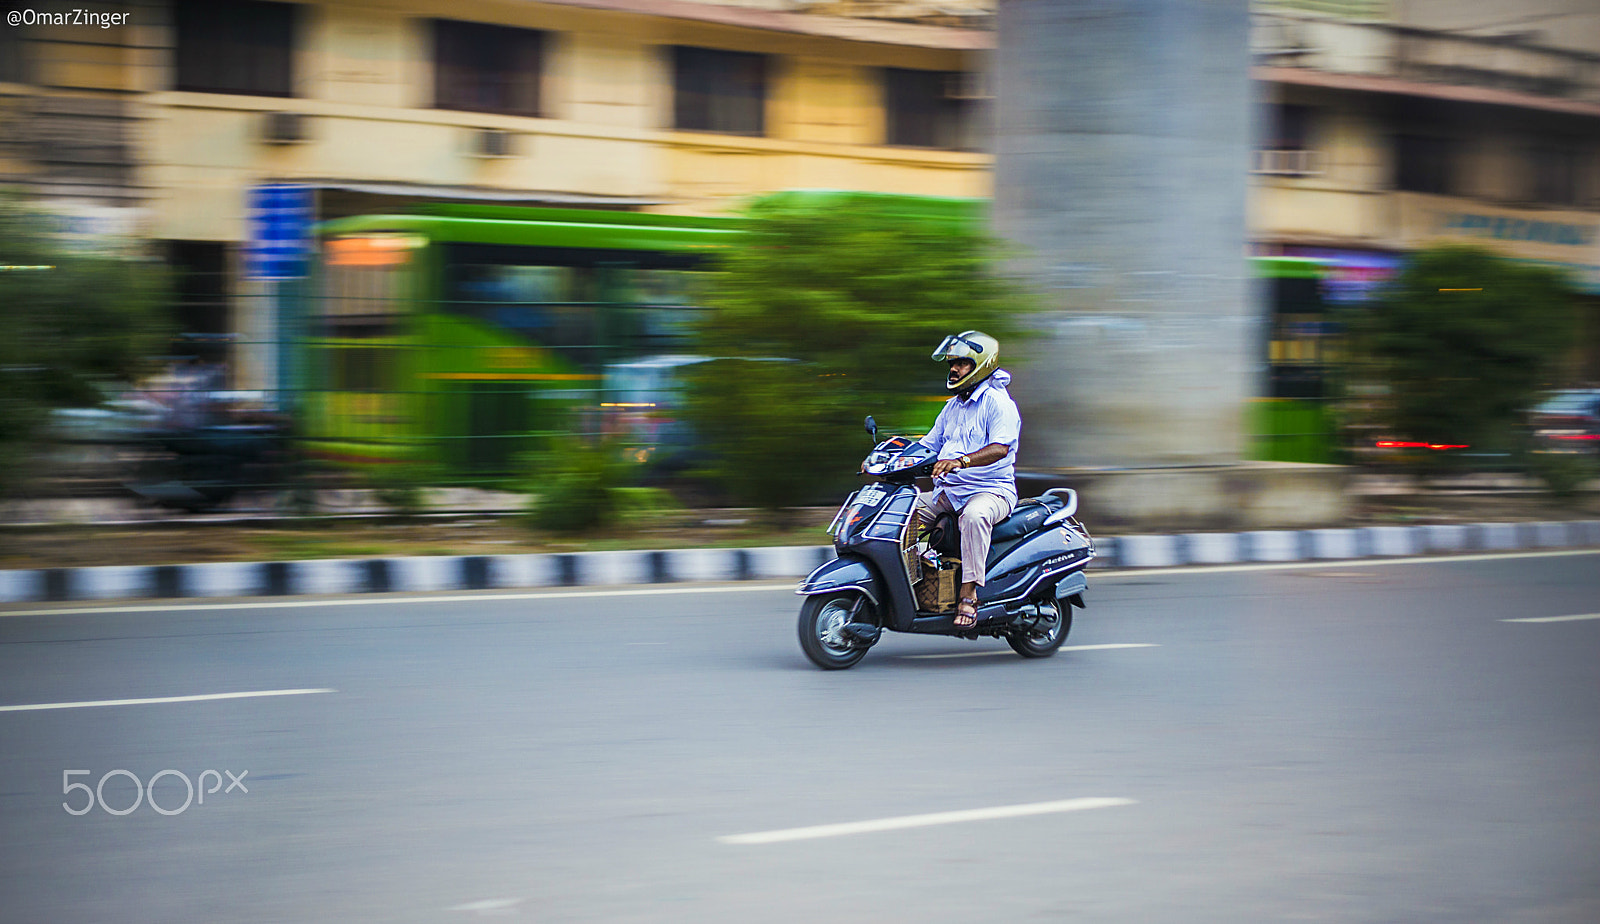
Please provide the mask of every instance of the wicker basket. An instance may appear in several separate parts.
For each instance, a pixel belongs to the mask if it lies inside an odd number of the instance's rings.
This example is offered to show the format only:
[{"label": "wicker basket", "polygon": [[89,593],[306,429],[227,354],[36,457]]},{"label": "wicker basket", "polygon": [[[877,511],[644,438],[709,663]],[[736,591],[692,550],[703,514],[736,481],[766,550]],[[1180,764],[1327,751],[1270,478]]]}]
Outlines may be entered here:
[{"label": "wicker basket", "polygon": [[959,561],[943,561],[938,570],[924,567],[922,579],[916,583],[915,588],[919,610],[938,613],[951,612],[956,607],[960,565]]}]

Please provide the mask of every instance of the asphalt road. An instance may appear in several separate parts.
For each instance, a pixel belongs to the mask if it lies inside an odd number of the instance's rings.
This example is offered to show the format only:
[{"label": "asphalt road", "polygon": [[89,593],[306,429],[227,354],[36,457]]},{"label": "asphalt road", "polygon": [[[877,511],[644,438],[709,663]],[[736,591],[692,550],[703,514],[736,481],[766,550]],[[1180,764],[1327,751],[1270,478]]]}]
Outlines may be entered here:
[{"label": "asphalt road", "polygon": [[[706,921],[1519,922],[1594,923],[1600,910],[1600,553],[1556,553],[1427,561],[1240,567],[1097,576],[1062,654],[1028,663],[1000,643],[889,637],[852,671],[821,673],[803,659],[793,635],[798,600],[787,586],[730,586],[257,602],[0,616],[0,922],[197,922]],[[182,699],[248,691],[272,696]]]}]

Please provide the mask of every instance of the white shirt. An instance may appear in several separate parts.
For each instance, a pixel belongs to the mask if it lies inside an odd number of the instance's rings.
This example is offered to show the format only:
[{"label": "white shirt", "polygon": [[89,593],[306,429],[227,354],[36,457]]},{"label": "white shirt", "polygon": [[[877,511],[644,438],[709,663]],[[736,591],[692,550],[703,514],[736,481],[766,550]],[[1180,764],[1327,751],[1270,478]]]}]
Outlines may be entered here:
[{"label": "white shirt", "polygon": [[954,506],[961,507],[976,493],[993,493],[1016,503],[1015,462],[1020,435],[1021,416],[1006,388],[1012,377],[1006,370],[997,370],[964,400],[959,394],[950,398],[941,410],[931,430],[918,441],[936,451],[938,459],[959,459],[992,444],[1008,446],[1009,452],[997,462],[953,471],[936,481],[933,497],[946,492]]}]

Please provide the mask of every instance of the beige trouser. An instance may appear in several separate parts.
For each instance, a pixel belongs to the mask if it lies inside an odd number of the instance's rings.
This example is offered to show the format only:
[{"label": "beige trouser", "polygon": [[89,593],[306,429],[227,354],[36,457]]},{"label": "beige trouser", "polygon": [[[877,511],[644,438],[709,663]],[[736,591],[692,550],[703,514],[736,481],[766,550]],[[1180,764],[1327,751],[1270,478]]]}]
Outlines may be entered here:
[{"label": "beige trouser", "polygon": [[[990,546],[993,527],[1012,513],[1013,502],[1003,496],[987,493],[980,493],[972,496],[958,512],[963,582],[983,585],[985,581],[985,566]],[[956,511],[947,493],[941,493],[933,500],[933,492],[919,493],[917,510],[924,524],[931,524],[940,513]]]}]

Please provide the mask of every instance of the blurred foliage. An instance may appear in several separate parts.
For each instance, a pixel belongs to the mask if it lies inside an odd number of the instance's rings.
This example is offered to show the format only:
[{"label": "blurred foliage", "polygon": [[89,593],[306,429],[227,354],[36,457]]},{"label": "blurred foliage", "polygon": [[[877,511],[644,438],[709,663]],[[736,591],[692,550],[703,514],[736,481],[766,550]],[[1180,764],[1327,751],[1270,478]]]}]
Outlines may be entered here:
[{"label": "blurred foliage", "polygon": [[43,232],[52,222],[12,195],[0,195],[0,268],[0,326],[6,334],[0,338],[0,491],[14,486],[30,443],[36,439],[51,407],[95,405],[103,396],[102,383],[132,381],[164,351],[172,330],[167,310],[169,291],[166,269],[158,263],[73,252]]},{"label": "blurred foliage", "polygon": [[689,393],[686,411],[714,460],[703,474],[739,503],[774,509],[820,503],[829,492],[853,480],[870,445],[861,424],[867,410],[880,410],[892,401],[904,402],[904,395],[874,396],[854,388],[847,378],[822,372],[827,366],[817,363],[723,359],[698,365],[688,373]]},{"label": "blurred foliage", "polygon": [[529,523],[537,529],[548,532],[572,534],[615,525],[623,515],[629,496],[627,490],[637,479],[640,466],[610,440],[587,441],[575,440],[561,449],[525,455],[524,466],[533,473],[528,486],[532,496],[529,507]]},{"label": "blurred foliage", "polygon": [[375,499],[395,515],[404,518],[412,518],[426,512],[428,505],[427,489],[446,482],[446,473],[442,466],[409,461],[377,466],[369,477]]},{"label": "blurred foliage", "polygon": [[646,528],[664,523],[683,514],[686,509],[667,489],[656,487],[618,487],[611,490],[617,505],[615,512],[615,525],[625,528]]},{"label": "blurred foliage", "polygon": [[1544,485],[1546,491],[1555,498],[1565,500],[1576,497],[1587,484],[1600,477],[1600,461],[1590,454],[1578,453],[1531,452],[1527,455],[1526,468],[1531,475]]},{"label": "blurred foliage", "polygon": [[920,432],[931,423],[945,394],[946,367],[929,359],[934,348],[949,334],[979,328],[1005,342],[1020,330],[1015,316],[1032,306],[1019,287],[998,273],[999,244],[976,222],[905,214],[892,197],[840,194],[825,204],[781,195],[755,201],[746,211],[748,235],[720,260],[697,331],[697,351],[718,359],[689,369],[685,415],[715,460],[707,474],[738,502],[773,510],[818,502],[853,480],[869,444],[861,426],[864,415],[874,414],[887,432]]},{"label": "blurred foliage", "polygon": [[[1360,377],[1381,386],[1387,394],[1376,409],[1382,424],[1395,439],[1471,446],[1473,454],[1510,452],[1516,446],[1518,429],[1542,389],[1560,378],[1576,340],[1578,317],[1573,289],[1558,272],[1509,260],[1474,245],[1447,245],[1415,252],[1387,291],[1350,319],[1354,357],[1361,363]],[[1443,453],[1430,453],[1420,464],[1427,468],[1449,464]]]}]

